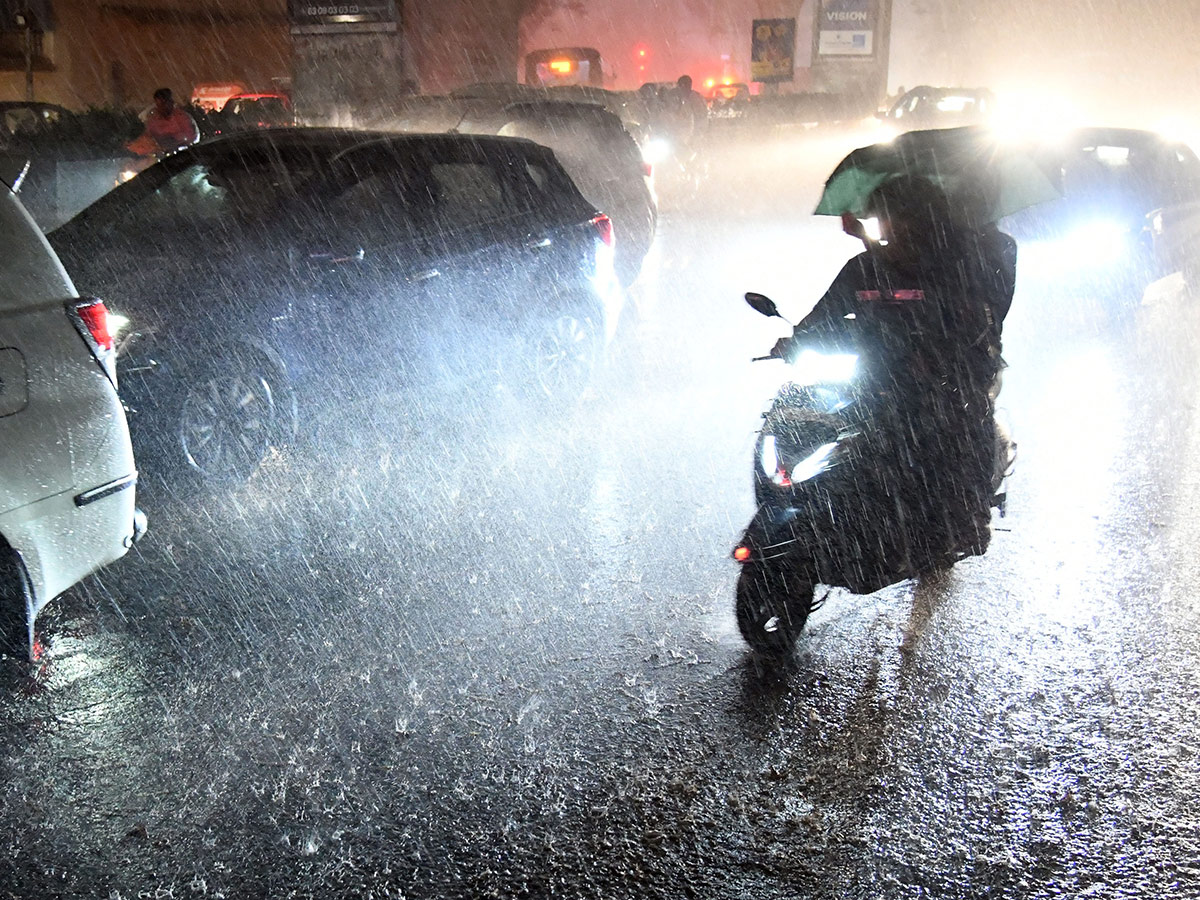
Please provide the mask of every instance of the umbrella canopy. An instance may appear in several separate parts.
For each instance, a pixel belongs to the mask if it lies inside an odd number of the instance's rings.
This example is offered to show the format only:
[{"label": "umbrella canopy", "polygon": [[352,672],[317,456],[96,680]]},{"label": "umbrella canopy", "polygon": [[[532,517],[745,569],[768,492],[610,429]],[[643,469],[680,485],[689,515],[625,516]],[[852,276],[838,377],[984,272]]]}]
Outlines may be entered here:
[{"label": "umbrella canopy", "polygon": [[1061,197],[1061,171],[1054,162],[1029,149],[999,141],[989,129],[978,125],[957,128],[916,131],[900,134],[893,142],[859,148],[845,157],[830,176],[815,211],[816,215],[840,215],[847,212],[860,217],[866,214],[867,202],[874,190],[890,178],[901,175],[921,176],[943,189],[953,208],[974,224],[990,223],[1023,209]]}]

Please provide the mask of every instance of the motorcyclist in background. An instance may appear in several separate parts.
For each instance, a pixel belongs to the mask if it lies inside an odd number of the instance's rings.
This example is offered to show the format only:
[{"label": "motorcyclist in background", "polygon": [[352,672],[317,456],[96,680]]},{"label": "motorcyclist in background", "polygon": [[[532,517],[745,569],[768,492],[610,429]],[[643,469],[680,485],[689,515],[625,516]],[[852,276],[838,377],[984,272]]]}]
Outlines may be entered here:
[{"label": "motorcyclist in background", "polygon": [[868,248],[847,263],[808,316],[796,326],[794,335],[778,342],[773,353],[789,360],[800,347],[815,340],[851,338],[858,349],[867,382],[882,388],[893,403],[880,411],[881,451],[879,462],[888,494],[898,494],[912,518],[911,540],[939,541],[968,555],[983,553],[989,544],[996,446],[993,403],[998,383],[1002,322],[1012,302],[1015,281],[1016,243],[993,226],[956,223],[945,194],[927,179],[899,175],[880,185],[869,200],[867,214],[878,217],[881,241],[869,241],[855,218],[844,217],[845,230],[863,239]]}]

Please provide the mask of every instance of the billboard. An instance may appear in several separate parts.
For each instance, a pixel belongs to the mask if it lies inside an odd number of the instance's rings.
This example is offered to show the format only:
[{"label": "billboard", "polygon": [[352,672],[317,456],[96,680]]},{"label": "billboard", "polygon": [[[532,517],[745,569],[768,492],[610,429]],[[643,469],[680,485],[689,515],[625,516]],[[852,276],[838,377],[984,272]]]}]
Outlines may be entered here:
[{"label": "billboard", "polygon": [[877,14],[874,0],[821,0],[818,27],[818,54],[824,56],[854,56],[869,57],[875,54],[875,35],[877,24]]},{"label": "billboard", "polygon": [[342,31],[365,30],[395,30],[397,22],[396,0],[360,0],[356,2],[327,2],[323,0],[289,0],[288,5],[290,25],[293,31],[313,32],[327,30]]},{"label": "billboard", "polygon": [[796,18],[791,18],[777,19],[757,19],[752,22],[751,68],[751,81],[767,83],[789,82],[794,80],[796,33]]}]

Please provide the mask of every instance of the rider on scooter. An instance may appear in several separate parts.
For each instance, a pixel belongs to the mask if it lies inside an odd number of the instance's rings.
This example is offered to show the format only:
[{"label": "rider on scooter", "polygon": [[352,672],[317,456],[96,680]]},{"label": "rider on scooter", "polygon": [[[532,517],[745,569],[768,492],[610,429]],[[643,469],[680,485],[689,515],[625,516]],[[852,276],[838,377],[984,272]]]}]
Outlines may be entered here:
[{"label": "rider on scooter", "polygon": [[859,222],[848,216],[844,221],[847,232],[863,238],[868,249],[849,261],[791,338],[781,339],[772,353],[787,359],[813,339],[851,336],[869,367],[867,375],[892,398],[890,408],[883,411],[888,449],[880,461],[882,468],[896,468],[889,481],[915,519],[912,539],[934,541],[948,533],[965,554],[983,553],[988,547],[996,447],[993,404],[999,371],[1001,326],[1012,300],[1015,279],[1015,242],[992,226],[973,227],[954,221],[946,194],[925,178],[898,175],[875,189],[866,213],[879,219],[880,242],[867,240]]}]

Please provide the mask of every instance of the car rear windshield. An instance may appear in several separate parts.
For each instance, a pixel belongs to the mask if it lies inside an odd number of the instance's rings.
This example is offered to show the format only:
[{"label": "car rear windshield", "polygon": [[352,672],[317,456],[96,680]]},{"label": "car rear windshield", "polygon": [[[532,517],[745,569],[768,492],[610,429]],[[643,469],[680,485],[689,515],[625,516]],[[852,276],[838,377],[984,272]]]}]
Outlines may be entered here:
[{"label": "car rear windshield", "polygon": [[7,311],[46,301],[59,301],[75,296],[75,289],[56,256],[35,224],[11,191],[4,189],[0,201],[0,229],[6,249],[0,255],[0,310]]}]

